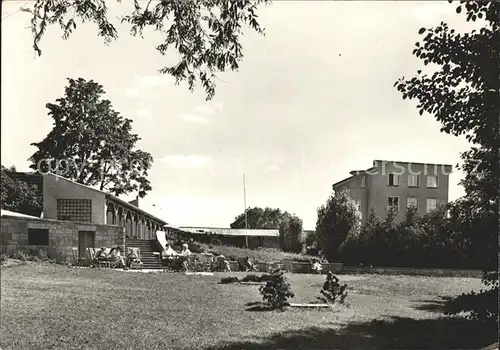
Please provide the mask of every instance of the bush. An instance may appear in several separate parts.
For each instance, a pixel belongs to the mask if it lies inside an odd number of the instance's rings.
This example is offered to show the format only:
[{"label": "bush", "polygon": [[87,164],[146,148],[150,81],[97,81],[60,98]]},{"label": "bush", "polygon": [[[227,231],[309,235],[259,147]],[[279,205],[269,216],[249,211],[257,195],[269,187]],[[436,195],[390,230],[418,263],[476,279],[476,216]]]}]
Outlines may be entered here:
[{"label": "bush", "polygon": [[321,291],[322,296],[318,296],[317,299],[324,303],[333,304],[338,301],[339,303],[343,303],[347,295],[346,289],[348,284],[340,285],[339,280],[330,270],[327,275],[326,280]]},{"label": "bush", "polygon": [[247,275],[241,279],[241,282],[260,282],[260,276],[254,275],[255,274],[251,274]]},{"label": "bush", "polygon": [[226,284],[235,283],[239,281],[237,277],[225,277],[221,279],[219,283],[222,284]]},{"label": "bush", "polygon": [[202,245],[199,244],[195,242],[191,242],[189,245],[189,250],[194,253],[203,253],[205,250]]},{"label": "bush", "polygon": [[289,283],[287,283],[282,270],[278,269],[275,269],[270,276],[266,284],[260,287],[259,291],[262,296],[264,301],[268,303],[272,309],[282,309],[288,305],[287,299],[295,296],[293,292]]},{"label": "bush", "polygon": [[449,301],[445,305],[445,315],[455,315],[464,312],[468,314],[466,317],[474,320],[498,320],[498,287],[496,286],[487,290],[482,290],[478,293],[473,291],[469,293],[464,293]]},{"label": "bush", "polygon": [[47,262],[51,261],[51,259],[48,254],[46,250],[41,249],[37,251],[37,255],[36,255],[41,261],[45,261]]},{"label": "bush", "polygon": [[250,275],[247,275],[241,279],[241,282],[266,282],[272,280],[272,275],[266,274],[264,274],[260,276],[252,274],[248,274]]},{"label": "bush", "polygon": [[26,253],[22,250],[17,250],[13,251],[12,255],[11,255],[13,259],[24,261],[28,260],[28,257]]},{"label": "bush", "polygon": [[0,256],[0,260],[2,264],[3,263],[5,262],[10,258],[8,254],[4,253],[3,252]]}]

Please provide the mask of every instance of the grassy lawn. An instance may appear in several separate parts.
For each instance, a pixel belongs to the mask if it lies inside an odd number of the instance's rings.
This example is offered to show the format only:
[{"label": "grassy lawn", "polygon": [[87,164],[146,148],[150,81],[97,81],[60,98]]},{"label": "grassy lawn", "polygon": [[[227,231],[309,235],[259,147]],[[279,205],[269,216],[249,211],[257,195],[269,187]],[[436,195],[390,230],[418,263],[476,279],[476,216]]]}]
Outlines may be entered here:
[{"label": "grassy lawn", "polygon": [[223,245],[215,245],[213,246],[205,244],[199,244],[207,251],[214,251],[220,254],[222,254],[228,257],[243,258],[248,256],[254,261],[264,262],[281,261],[285,258],[289,258],[296,259],[302,261],[309,260],[316,257],[310,255],[285,252],[277,249],[266,248],[252,249]]},{"label": "grassy lawn", "polygon": [[[470,349],[483,347],[497,341],[496,325],[481,324],[461,319],[443,318],[440,313],[442,297],[448,297],[473,289],[480,289],[480,280],[470,278],[441,278],[435,277],[362,275],[341,277],[349,286],[348,305],[332,310],[316,311],[291,309],[287,311],[249,311],[247,304],[261,300],[257,285],[217,284],[221,277],[228,276],[244,277],[244,273],[220,273],[213,276],[190,276],[168,273],[153,274],[86,269],[73,269],[50,265],[21,265],[1,269],[1,327],[0,348],[5,349],[36,348],[113,348],[117,349],[162,348],[184,348],[188,349],[215,348],[233,349],[292,348],[317,349],[345,348],[382,349],[395,348],[404,349],[453,348]],[[296,294],[295,302],[310,302],[318,295],[325,276],[307,275],[286,275]]]}]

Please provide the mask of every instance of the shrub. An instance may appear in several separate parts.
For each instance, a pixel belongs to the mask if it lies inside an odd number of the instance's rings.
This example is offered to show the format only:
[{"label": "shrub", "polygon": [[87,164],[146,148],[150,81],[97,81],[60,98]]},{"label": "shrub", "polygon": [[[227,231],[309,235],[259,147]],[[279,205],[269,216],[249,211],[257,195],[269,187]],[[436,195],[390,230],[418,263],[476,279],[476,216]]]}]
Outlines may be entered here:
[{"label": "shrub", "polygon": [[272,309],[281,309],[288,305],[287,300],[289,298],[293,298],[294,294],[289,283],[287,283],[282,270],[278,269],[275,269],[270,276],[266,284],[260,287],[259,291],[262,296],[264,301],[268,303]]},{"label": "shrub", "polygon": [[445,305],[445,315],[455,315],[463,312],[467,313],[467,318],[475,320],[498,320],[498,286],[496,286],[487,290],[482,290],[478,293],[472,291],[469,293],[464,293],[449,301]]},{"label": "shrub", "polygon": [[221,279],[219,283],[222,284],[228,284],[238,282],[238,278],[236,277],[225,277]]},{"label": "shrub", "polygon": [[203,253],[205,250],[202,245],[199,244],[195,242],[191,242],[189,245],[189,250],[194,253]]},{"label": "shrub", "polygon": [[317,299],[325,303],[333,304],[337,301],[342,304],[347,296],[346,287],[347,289],[347,284],[341,285],[338,278],[330,271],[327,275],[326,280],[321,291],[322,296],[318,296]]},{"label": "shrub", "polygon": [[264,274],[260,276],[252,274],[248,274],[250,275],[247,275],[241,279],[241,282],[266,282],[272,280],[272,275],[268,274]]},{"label": "shrub", "polygon": [[1,263],[2,263],[6,262],[9,258],[9,255],[5,253],[3,253],[0,255],[0,259]]},{"label": "shrub", "polygon": [[51,261],[51,260],[46,250],[41,249],[37,251],[37,255],[36,255],[41,261],[45,261],[47,262]]},{"label": "shrub", "polygon": [[247,275],[241,279],[241,282],[260,282],[260,276],[254,275],[255,274],[251,274]]},{"label": "shrub", "polygon": [[12,257],[14,259],[24,261],[28,260],[28,257],[26,253],[22,250],[15,250],[14,252],[13,250]]}]

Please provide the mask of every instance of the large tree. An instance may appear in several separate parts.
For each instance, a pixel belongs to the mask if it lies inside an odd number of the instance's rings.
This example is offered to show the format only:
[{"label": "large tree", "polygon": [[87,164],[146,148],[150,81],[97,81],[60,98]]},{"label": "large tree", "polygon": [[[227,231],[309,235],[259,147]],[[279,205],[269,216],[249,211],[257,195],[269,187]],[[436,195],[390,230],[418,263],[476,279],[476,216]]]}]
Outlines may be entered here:
[{"label": "large tree", "polygon": [[[186,81],[191,91],[199,82],[206,91],[207,99],[211,99],[215,93],[217,73],[228,70],[237,70],[243,54],[240,38],[243,33],[243,27],[247,26],[259,33],[264,35],[264,30],[258,22],[257,8],[261,3],[268,4],[270,0],[239,0],[235,1],[221,0],[176,0],[146,1],[133,0],[133,10],[121,17],[121,22],[129,24],[131,35],[142,37],[145,29],[150,29],[162,33],[164,41],[156,47],[160,54],[164,55],[174,50],[178,59],[177,64],[161,68],[160,73],[173,75],[177,83]],[[110,0],[35,0],[32,7],[22,9],[31,14],[31,29],[33,33],[33,46],[36,53],[41,54],[40,41],[48,26],[55,24],[61,28],[63,38],[67,39],[77,26],[77,22],[94,22],[98,29],[97,33],[107,44],[119,37],[117,30],[109,18],[106,4]],[[123,1],[122,8],[131,3]]]},{"label": "large tree", "polygon": [[255,207],[247,209],[246,215],[243,213],[237,216],[234,221],[230,225],[230,227],[236,229],[242,229],[246,227],[245,220],[248,220],[247,224],[249,229],[278,229],[281,221],[290,216],[291,216],[288,212],[275,208],[266,207],[266,208]]},{"label": "large tree", "polygon": [[351,193],[347,190],[343,190],[334,193],[330,196],[325,204],[320,206],[317,210],[316,235],[318,242],[318,246],[321,250],[323,254],[329,261],[333,261],[339,258],[339,249],[344,242],[349,238],[353,239],[359,235],[361,224],[361,215],[355,203],[351,198]]},{"label": "large tree", "polygon": [[35,186],[29,186],[26,182],[22,181],[15,176],[16,170],[14,167],[7,168],[2,165],[1,168],[1,188],[0,205],[2,209],[8,210],[25,214],[39,216],[42,209],[41,199],[37,195],[37,190]]},{"label": "large tree", "polygon": [[[435,27],[420,29],[419,34],[424,36],[422,42],[416,42],[413,54],[423,61],[424,65],[433,64],[433,73],[428,75],[419,70],[413,78],[401,78],[395,85],[405,98],[416,100],[420,114],[426,112],[433,115],[442,125],[441,131],[454,135],[465,135],[471,144],[471,149],[461,155],[463,161],[462,169],[467,176],[461,181],[466,193],[455,205],[454,216],[464,219],[457,223],[455,230],[459,231],[471,241],[470,248],[475,250],[475,255],[482,260],[485,282],[489,285],[493,284],[490,295],[498,293],[498,223],[500,183],[499,164],[500,137],[499,133],[500,103],[500,2],[460,1],[460,5],[454,7],[457,13],[463,13],[467,21],[476,22],[480,28],[469,33],[458,33],[443,22]],[[490,306],[493,316],[499,315],[495,299],[488,299],[495,301]]]},{"label": "large tree", "polygon": [[300,253],[302,249],[305,238],[303,234],[303,223],[301,219],[295,215],[288,215],[280,222],[279,229],[279,238],[281,247],[284,251],[296,253]]},{"label": "large tree", "polygon": [[69,84],[65,89],[64,97],[46,105],[50,115],[54,120],[54,127],[43,140],[32,144],[39,149],[31,157],[31,168],[43,172],[54,172],[83,184],[97,187],[101,190],[108,191],[117,196],[137,191],[140,197],[144,197],[147,191],[151,190],[150,182],[146,178],[153,161],[152,156],[148,153],[136,148],[136,144],[140,139],[138,135],[131,132],[132,128],[132,120],[123,117],[113,109],[110,101],[103,98],[105,93],[103,87],[92,80],[87,81],[80,78],[76,80],[68,78]]}]

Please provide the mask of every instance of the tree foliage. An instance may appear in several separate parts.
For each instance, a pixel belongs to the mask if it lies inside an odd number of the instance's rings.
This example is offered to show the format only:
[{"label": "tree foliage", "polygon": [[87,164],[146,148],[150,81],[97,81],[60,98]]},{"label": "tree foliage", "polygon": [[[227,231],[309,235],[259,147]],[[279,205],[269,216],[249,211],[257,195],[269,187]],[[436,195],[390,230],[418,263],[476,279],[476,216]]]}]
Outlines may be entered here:
[{"label": "tree foliage", "polygon": [[281,247],[286,252],[300,253],[302,249],[304,237],[303,236],[303,223],[301,219],[295,215],[287,216],[280,222],[279,229],[279,235]]},{"label": "tree foliage", "polygon": [[[433,64],[436,71],[431,75],[423,74],[420,69],[412,79],[400,79],[395,85],[405,98],[416,100],[420,115],[424,112],[430,113],[441,123],[443,132],[454,135],[465,135],[472,144],[471,149],[461,155],[463,161],[462,168],[466,175],[462,181],[466,194],[457,204],[455,211],[465,221],[456,223],[456,229],[469,241],[472,248],[481,259],[486,284],[493,285],[493,292],[498,292],[498,264],[497,260],[498,240],[498,222],[500,183],[499,159],[500,137],[499,133],[500,97],[500,3],[495,1],[461,1],[455,8],[457,13],[465,16],[467,21],[475,22],[481,28],[467,33],[458,33],[443,22],[434,28],[421,28],[419,34],[424,36],[422,42],[417,42],[412,53],[426,65]],[[495,315],[499,315],[497,302],[489,306]]]},{"label": "tree foliage", "polygon": [[36,186],[30,186],[25,182],[12,175],[17,171],[14,167],[7,168],[2,165],[1,168],[1,189],[0,204],[2,209],[8,210],[25,214],[39,216],[42,209],[42,204],[36,193]]},{"label": "tree foliage", "polygon": [[[245,0],[232,1],[222,0],[175,0],[145,1],[133,0],[133,11],[121,17],[121,22],[129,25],[131,35],[142,37],[145,30],[150,29],[159,32],[163,35],[163,42],[155,48],[162,56],[173,51],[179,58],[177,64],[163,67],[159,72],[175,77],[176,83],[187,82],[191,91],[198,82],[202,85],[207,95],[207,99],[211,99],[215,93],[217,73],[228,70],[237,70],[243,57],[243,49],[240,41],[245,25],[260,34],[264,34],[264,30],[258,22],[257,8],[262,4],[269,4],[270,0],[259,0],[255,1]],[[96,24],[98,29],[97,35],[104,39],[105,43],[109,43],[118,38],[118,32],[108,15],[107,0],[36,0],[32,6],[23,10],[31,14],[31,28],[33,35],[33,49],[41,56],[40,41],[49,26],[56,25],[60,27],[63,39],[67,39],[77,27],[77,23],[91,22]],[[129,4],[119,4],[124,7]]]},{"label": "tree foliage", "polygon": [[349,191],[339,191],[329,197],[326,204],[320,206],[317,211],[316,235],[318,240],[318,245],[327,259],[331,262],[338,257],[338,250],[342,243],[344,243],[349,236],[357,236],[359,233],[361,218],[360,214],[355,204],[351,199]]},{"label": "tree foliage", "polygon": [[54,120],[54,127],[43,140],[32,144],[39,149],[31,157],[31,168],[43,173],[51,171],[60,174],[77,182],[91,186],[96,186],[101,190],[106,190],[117,196],[137,191],[140,197],[144,197],[151,188],[150,183],[147,179],[148,171],[151,167],[153,161],[152,156],[148,153],[136,148],[136,144],[140,139],[138,135],[132,133],[132,120],[123,117],[113,109],[110,100],[103,99],[104,91],[102,86],[92,80],[87,81],[81,78],[76,80],[68,78],[69,84],[65,89],[64,97],[46,105],[50,115]]},{"label": "tree foliage", "polygon": [[245,220],[247,217],[248,223],[248,229],[278,229],[281,221],[282,221],[286,218],[291,216],[289,213],[280,209],[267,207],[265,208],[255,207],[247,209],[246,217],[245,214],[245,213],[238,215],[230,225],[231,228],[236,229],[243,229],[247,226],[245,224]]},{"label": "tree foliage", "polygon": [[384,219],[378,218],[372,210],[357,236],[349,236],[339,248],[339,256],[344,264],[351,265],[426,268],[481,268],[481,258],[471,248],[468,240],[463,236],[457,223],[460,218],[454,204],[441,205],[435,210],[422,216],[419,215],[416,209],[410,208],[400,222],[395,220],[396,212],[390,211]]}]

